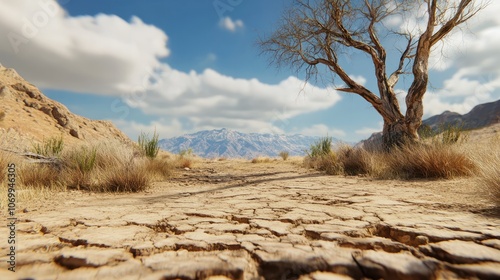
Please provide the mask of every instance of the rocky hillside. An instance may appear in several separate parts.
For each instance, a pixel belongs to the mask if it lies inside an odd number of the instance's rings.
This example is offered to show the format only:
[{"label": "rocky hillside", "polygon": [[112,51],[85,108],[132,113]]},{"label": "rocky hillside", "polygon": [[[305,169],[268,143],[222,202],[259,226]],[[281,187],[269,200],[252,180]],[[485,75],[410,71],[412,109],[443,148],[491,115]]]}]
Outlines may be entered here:
[{"label": "rocky hillside", "polygon": [[[456,126],[466,130],[472,130],[468,137],[475,140],[473,141],[483,141],[495,136],[500,125],[500,100],[494,102],[486,103],[475,106],[469,113],[462,115],[458,113],[447,111],[443,112],[442,114],[433,116],[423,121],[423,126],[426,125],[436,132],[444,128],[451,126]],[[382,144],[382,132],[378,132],[372,134],[368,139],[360,141],[356,146],[371,149],[376,149]]]},{"label": "rocky hillside", "polygon": [[434,129],[438,129],[441,125],[448,126],[458,126],[464,129],[476,129],[492,125],[500,122],[500,100],[496,101],[475,106],[469,113],[462,115],[454,112],[446,111],[439,115],[433,116],[423,121],[423,124],[429,126]]},{"label": "rocky hillside", "polygon": [[6,68],[0,65],[0,147],[6,149],[24,150],[31,147],[32,143],[53,137],[62,136],[66,144],[70,146],[82,144],[87,142],[116,140],[127,145],[133,142],[110,122],[92,120],[73,114],[63,105],[46,97],[38,88],[23,79],[15,70]]},{"label": "rocky hillside", "polygon": [[[174,153],[178,153],[182,150],[186,150],[191,148],[196,155],[209,158],[216,157],[241,158],[250,158],[258,156],[276,156],[282,151],[287,151],[291,155],[305,155],[305,150],[309,149],[310,145],[319,139],[319,137],[315,137],[300,135],[287,135],[265,134],[252,133],[248,134],[226,129],[220,129],[221,130],[201,131],[196,133],[173,138],[160,140],[160,147],[165,150]],[[334,138],[335,143],[340,141]]]}]

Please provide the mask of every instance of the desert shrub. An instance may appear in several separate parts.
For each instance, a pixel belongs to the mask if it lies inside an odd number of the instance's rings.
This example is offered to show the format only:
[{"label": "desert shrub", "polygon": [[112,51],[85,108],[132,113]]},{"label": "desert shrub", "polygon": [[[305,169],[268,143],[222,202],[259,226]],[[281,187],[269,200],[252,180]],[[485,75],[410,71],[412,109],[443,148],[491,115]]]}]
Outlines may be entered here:
[{"label": "desert shrub", "polygon": [[309,155],[304,158],[303,164],[305,167],[312,168],[317,170],[322,171],[330,175],[338,175],[343,174],[343,169],[339,161],[337,156],[333,152],[329,152],[331,153],[315,156],[317,157],[313,157]]},{"label": "desert shrub", "polygon": [[155,131],[153,134],[152,138],[149,138],[149,134],[141,133],[138,138],[138,143],[140,148],[146,157],[151,158],[155,158],[158,154],[160,148],[159,147],[159,136]]},{"label": "desert shrub", "polygon": [[50,165],[46,164],[23,164],[19,169],[19,176],[21,185],[31,187],[48,187],[64,185],[66,183],[62,176],[60,170]]},{"label": "desert shrub", "polygon": [[176,168],[192,168],[195,162],[195,158],[192,148],[187,148],[189,149],[185,149],[181,150],[173,162],[173,166]]},{"label": "desert shrub", "polygon": [[314,158],[320,157],[321,156],[330,154],[332,151],[332,138],[330,137],[323,137],[317,141],[312,145],[311,146],[309,151],[307,151],[309,157]]},{"label": "desert shrub", "polygon": [[144,165],[139,163],[131,162],[133,163],[118,166],[105,170],[101,183],[91,189],[95,191],[106,192],[138,192],[143,191],[149,186],[150,182],[147,171]]},{"label": "desert shrub", "polygon": [[160,181],[171,177],[172,176],[174,167],[175,167],[173,162],[166,158],[157,158],[153,159],[149,159],[146,163],[146,169],[148,174],[155,180],[160,180]]},{"label": "desert shrub", "polygon": [[37,143],[33,144],[32,151],[37,154],[49,157],[59,156],[63,150],[64,146],[64,141],[62,135],[59,137],[53,137],[43,141],[42,143]]},{"label": "desert shrub", "polygon": [[380,174],[381,177],[388,178],[394,177],[403,179],[430,178],[436,179],[441,178],[447,179],[455,177],[471,175],[476,168],[475,163],[463,153],[459,151],[452,146],[443,144],[417,144],[413,145],[405,145],[401,147],[392,149],[391,151],[383,156],[379,157],[378,161],[383,161],[386,166],[386,170]]},{"label": "desert shrub", "polygon": [[91,180],[91,172],[96,168],[97,152],[97,147],[89,147],[83,146],[74,150],[73,150],[68,153],[63,157],[68,169],[67,170],[66,175],[69,185],[78,189],[83,188],[90,188]]},{"label": "desert shrub", "polygon": [[4,111],[0,111],[0,121],[3,121],[6,115]]},{"label": "desert shrub", "polygon": [[270,158],[266,157],[259,157],[261,156],[254,158],[251,160],[251,163],[255,163],[253,164],[260,163],[269,163],[273,161]]},{"label": "desert shrub", "polygon": [[367,174],[371,172],[371,158],[369,153],[363,149],[359,148],[354,148],[350,146],[341,146],[336,152],[338,159],[339,164],[342,168],[342,173],[345,175],[356,175]]},{"label": "desert shrub", "polygon": [[440,130],[442,131],[440,135],[438,135],[438,138],[442,144],[449,145],[458,143],[459,141],[463,141],[463,142],[467,140],[467,136],[464,132],[464,130],[462,126],[454,125],[447,125],[449,126],[445,126]]},{"label": "desert shrub", "polygon": [[174,166],[178,168],[192,168],[193,166],[193,160],[190,158],[182,157],[180,157],[175,161]]},{"label": "desert shrub", "polygon": [[343,168],[340,162],[338,157],[332,150],[332,137],[325,137],[318,140],[315,144],[311,145],[310,150],[308,151],[303,163],[307,168],[313,168],[318,170],[323,171],[330,175],[336,175],[343,174]]},{"label": "desert shrub", "polygon": [[289,157],[289,152],[285,151],[281,151],[279,154],[279,155],[285,162]]},{"label": "desert shrub", "polygon": [[499,134],[491,138],[491,141],[479,143],[471,143],[467,144],[467,151],[471,156],[478,167],[477,174],[477,183],[483,188],[488,199],[493,201],[500,208],[500,139]]},{"label": "desert shrub", "polygon": [[6,181],[7,177],[7,167],[10,162],[10,156],[6,153],[2,151],[0,151],[0,184],[1,184]]}]

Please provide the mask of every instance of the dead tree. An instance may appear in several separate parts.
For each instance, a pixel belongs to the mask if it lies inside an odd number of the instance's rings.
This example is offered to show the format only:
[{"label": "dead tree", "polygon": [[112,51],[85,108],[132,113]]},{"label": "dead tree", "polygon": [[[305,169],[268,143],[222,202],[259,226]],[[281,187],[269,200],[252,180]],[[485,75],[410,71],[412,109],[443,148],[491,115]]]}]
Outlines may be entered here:
[{"label": "dead tree", "polygon": [[[260,41],[263,52],[271,55],[272,62],[279,66],[291,66],[297,70],[305,68],[307,79],[318,74],[318,66],[323,65],[332,72],[334,76],[340,78],[345,85],[336,90],[358,95],[371,104],[384,120],[383,133],[383,142],[387,148],[407,142],[419,142],[418,129],[422,123],[423,109],[423,97],[427,90],[428,81],[429,59],[432,48],[454,29],[474,16],[486,5],[486,1],[461,0],[295,0],[290,8],[283,16],[279,25],[272,35]],[[368,56],[373,64],[375,77],[377,82],[378,95],[353,79],[344,69],[339,58],[346,53],[351,55],[364,54]],[[407,109],[403,115],[394,89],[401,75],[410,75],[413,79],[405,100]],[[387,54],[386,44],[392,48],[398,43],[403,46],[400,50],[399,61],[388,75]],[[404,21],[411,18],[416,24],[411,29],[387,24],[391,17],[400,17]]]}]

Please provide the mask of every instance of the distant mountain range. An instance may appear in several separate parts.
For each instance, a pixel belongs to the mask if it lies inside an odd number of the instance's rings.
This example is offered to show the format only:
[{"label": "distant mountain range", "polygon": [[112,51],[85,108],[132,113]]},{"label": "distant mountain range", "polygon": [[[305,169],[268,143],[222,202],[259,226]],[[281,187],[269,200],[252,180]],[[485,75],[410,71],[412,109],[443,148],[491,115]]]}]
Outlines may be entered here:
[{"label": "distant mountain range", "polygon": [[[316,137],[300,135],[279,135],[275,134],[243,133],[223,128],[218,130],[202,131],[195,133],[167,139],[160,140],[159,144],[162,149],[174,153],[178,153],[183,150],[192,149],[193,153],[199,156],[207,158],[221,157],[234,158],[251,158],[259,156],[268,156],[273,157],[278,156],[281,151],[287,151],[291,155],[305,155],[305,151],[309,149],[311,145],[317,141],[320,137]],[[334,138],[333,143],[340,143],[340,140]]]}]

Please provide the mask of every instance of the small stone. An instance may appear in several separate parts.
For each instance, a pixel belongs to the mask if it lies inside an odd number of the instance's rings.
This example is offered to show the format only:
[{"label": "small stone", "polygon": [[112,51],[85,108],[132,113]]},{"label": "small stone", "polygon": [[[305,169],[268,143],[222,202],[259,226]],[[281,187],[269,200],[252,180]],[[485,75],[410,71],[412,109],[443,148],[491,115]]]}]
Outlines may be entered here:
[{"label": "small stone", "polygon": [[417,245],[425,245],[429,243],[429,241],[428,237],[420,235],[415,238],[415,243],[416,241]]}]

